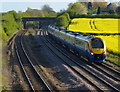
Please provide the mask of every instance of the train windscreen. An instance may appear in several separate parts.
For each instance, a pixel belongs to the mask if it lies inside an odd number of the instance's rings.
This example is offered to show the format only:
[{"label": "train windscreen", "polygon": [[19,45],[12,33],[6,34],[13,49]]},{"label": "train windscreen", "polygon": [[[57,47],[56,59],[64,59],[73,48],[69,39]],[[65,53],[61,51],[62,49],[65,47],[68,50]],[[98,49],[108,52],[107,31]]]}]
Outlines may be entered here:
[{"label": "train windscreen", "polygon": [[95,38],[96,39],[92,39],[92,48],[104,48],[103,41],[101,39]]}]

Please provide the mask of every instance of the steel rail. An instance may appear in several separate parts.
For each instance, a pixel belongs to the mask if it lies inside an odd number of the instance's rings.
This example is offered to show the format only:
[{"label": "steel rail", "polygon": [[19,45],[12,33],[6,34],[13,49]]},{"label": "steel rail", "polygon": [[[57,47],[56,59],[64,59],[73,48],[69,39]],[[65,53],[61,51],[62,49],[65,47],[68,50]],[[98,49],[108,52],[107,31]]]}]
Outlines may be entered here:
[{"label": "steel rail", "polygon": [[23,71],[23,73],[24,73],[27,80],[29,84],[29,86],[31,89],[31,91],[35,92],[35,90],[27,74],[23,65],[19,54],[17,50],[17,46],[15,42],[15,46],[16,50],[15,49],[18,59],[18,60]]},{"label": "steel rail", "polygon": [[21,41],[20,41],[22,49],[23,49],[23,51],[25,54],[28,60],[35,71],[44,84],[50,92],[53,92],[53,90],[44,79],[39,73],[33,64],[31,60],[26,52],[26,51],[23,45],[22,38],[22,34],[21,36]]},{"label": "steel rail", "polygon": [[116,77],[115,76],[110,74],[106,72],[104,71],[106,70],[101,69],[103,68],[97,65],[94,65],[92,66],[100,70],[100,72],[101,72],[107,75],[116,81],[120,81],[120,79]]},{"label": "steel rail", "polygon": [[[120,79],[106,72],[104,71],[106,70],[100,69],[102,68],[96,65],[92,65],[93,68],[94,67],[99,70],[100,70],[100,72],[105,74],[110,77],[116,81],[120,81]],[[114,69],[112,69],[112,71],[118,74],[119,76],[120,74],[120,72]],[[40,31],[39,30],[37,35],[39,35]],[[87,64],[90,66],[91,66],[91,65]],[[46,33],[47,35],[47,30]],[[106,66],[108,68],[110,67],[108,67]],[[78,58],[78,57],[77,56],[77,58]],[[83,58],[82,57],[82,59],[83,59]],[[105,66],[104,66],[104,67],[105,67]]]},{"label": "steel rail", "polygon": [[97,75],[91,72],[89,71],[91,70],[88,70],[81,65],[70,57],[64,53],[59,49],[55,46],[45,37],[48,42],[60,52],[65,56],[68,58],[80,67],[95,77],[101,81],[105,84],[107,85],[114,90],[118,92],[120,92],[120,90],[115,87],[106,81],[97,76],[95,76]]},{"label": "steel rail", "polygon": [[103,66],[113,71],[119,75],[120,75],[120,72],[115,69],[112,68],[105,64],[102,64]]},{"label": "steel rail", "polygon": [[[60,59],[67,65],[77,74],[81,76],[86,80],[93,86],[97,88],[99,91],[103,92],[105,92],[101,89],[91,81],[79,72],[75,69],[62,58],[58,55],[48,46],[47,46],[48,45],[44,42],[47,47],[52,53]],[[45,37],[45,39],[46,39],[46,38]]]},{"label": "steel rail", "polygon": [[13,40],[17,34],[14,34],[9,40],[7,45],[8,45],[9,48],[12,44],[13,42]]}]

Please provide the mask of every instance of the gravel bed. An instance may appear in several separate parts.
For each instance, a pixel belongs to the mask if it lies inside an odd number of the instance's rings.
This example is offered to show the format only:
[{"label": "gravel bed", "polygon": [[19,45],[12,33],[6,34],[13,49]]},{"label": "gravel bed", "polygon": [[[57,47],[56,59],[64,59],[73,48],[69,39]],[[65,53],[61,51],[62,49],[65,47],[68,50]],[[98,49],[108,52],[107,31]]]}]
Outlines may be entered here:
[{"label": "gravel bed", "polygon": [[[59,90],[70,90],[68,91],[75,90],[95,90],[95,88],[90,85],[79,76],[72,71],[65,63],[61,62],[61,60],[59,59],[48,50],[48,48],[46,48],[46,47],[43,42],[42,42],[43,36],[35,36],[34,39],[35,37],[35,41],[37,45],[38,46],[34,46],[37,48],[33,48],[32,46],[31,50],[32,52],[30,53],[33,53],[39,64],[39,66],[45,74],[47,77],[49,81],[51,81],[52,84]],[[42,37],[41,39],[40,37],[41,37]]]},{"label": "gravel bed", "polygon": [[[30,47],[30,45],[25,48],[28,48],[29,46],[29,50],[34,57],[38,63],[41,70],[40,71],[44,73],[48,81],[53,85],[59,90],[70,90],[68,91],[75,90],[89,90],[93,91],[94,90],[95,92],[95,88],[89,84],[89,83],[82,79],[83,78],[79,76],[70,69],[67,65],[54,55],[53,55],[49,49],[45,46],[45,43],[47,44],[50,46],[48,42],[42,39],[44,39],[44,37],[42,35],[40,36],[35,35],[33,38],[34,38],[32,42],[34,42],[31,44],[35,44]],[[75,67],[74,68],[81,72],[81,74],[82,74],[88,78],[93,82],[104,90],[108,90],[109,88],[101,82],[97,80],[88,73],[86,73],[86,72],[75,65],[73,64],[70,65]],[[99,75],[107,80],[113,83],[114,83],[118,84],[115,81],[104,75],[102,75],[102,73],[96,70],[91,67],[86,65],[85,67],[87,67],[96,74]],[[60,56],[64,58],[66,60],[64,61],[70,61],[66,59],[65,58],[65,57],[61,55],[62,54],[58,52],[52,47],[50,48],[53,48],[54,52],[58,54]],[[28,41],[25,41],[29,43],[30,39],[27,38],[29,37],[26,37]],[[73,58],[73,59],[75,58],[76,59],[75,55]],[[82,64],[84,63],[79,62]],[[45,42],[46,43],[42,42],[45,41]],[[72,56],[71,54],[70,56]]]},{"label": "gravel bed", "polygon": [[[19,43],[17,43],[17,46],[18,46],[18,52],[19,52],[22,63],[23,65],[28,77],[29,77],[30,81],[31,81],[32,85],[34,87],[35,90],[42,91],[42,90],[47,90],[45,89],[46,88],[46,86],[43,86],[43,83],[42,80],[39,78],[39,76],[37,75],[36,71],[34,71],[33,67],[31,66],[31,64],[30,64],[29,60],[26,58],[26,55],[24,54],[24,51],[22,49],[20,45],[20,42],[18,41]],[[24,44],[24,43],[23,43]],[[24,45],[23,46],[24,46]],[[19,46],[20,46],[20,47]]]},{"label": "gravel bed", "polygon": [[[94,89],[96,88],[92,86],[86,81],[81,77],[77,75],[74,71],[70,69],[67,65],[54,55],[52,54],[50,50],[48,50],[48,49],[43,42],[44,37],[41,35],[42,36],[35,35],[32,40],[31,42],[31,40],[28,36],[24,36],[27,46],[24,47],[27,49],[28,49],[29,55],[32,57],[34,57],[35,61],[37,61],[38,64],[36,64],[36,62],[33,62],[33,63],[36,67],[39,72],[43,74],[45,79],[51,84],[49,85],[53,85],[55,88],[56,89],[60,91],[69,91],[73,92],[73,90],[76,91],[97,91]],[[18,60],[15,53],[14,52],[14,40],[13,43],[11,46],[12,50],[11,48],[10,54],[11,56],[9,62],[11,65],[9,68],[11,67],[11,75],[10,77],[12,82],[8,84],[10,85],[8,86],[12,86],[11,90],[29,90],[29,88],[27,82],[23,73],[19,65]],[[59,53],[57,54],[65,59],[65,61],[66,61],[70,63],[71,65],[72,66],[82,74],[98,85],[104,90],[110,89],[106,87],[105,86],[105,85],[101,83],[94,78],[86,72],[83,70],[79,68],[79,67],[72,63],[68,60],[62,55],[52,47],[50,48],[53,48],[55,53]],[[87,65],[84,65],[87,67],[92,71],[99,75],[105,79],[105,76],[107,81],[107,78],[109,82],[115,84],[119,87],[120,82],[117,82],[112,79],[108,79],[110,78],[105,75],[102,75],[102,73],[91,67]],[[77,61],[81,61],[75,58],[77,57],[64,50],[64,48],[62,48],[59,46],[61,49],[71,57]],[[109,66],[120,71],[120,68],[113,64],[109,62],[106,62]],[[37,80],[36,83],[34,82],[36,86],[36,89],[41,90],[46,90],[37,85]],[[110,74],[112,73],[113,72],[111,72],[104,68],[104,70]],[[30,70],[26,64],[26,70],[30,71]],[[48,42],[46,41],[44,42],[50,46]],[[115,75],[114,72],[113,74],[117,77],[119,77],[119,75]],[[57,44],[53,41],[53,42],[55,45]],[[84,63],[80,62],[78,63],[82,64]],[[33,74],[28,74],[31,75]],[[31,77],[33,77],[32,75]],[[34,81],[33,79],[32,81]]]},{"label": "gravel bed", "polygon": [[[67,51],[62,47],[61,47],[53,41],[52,40],[52,39],[48,37],[49,40],[53,42],[52,43],[56,44],[54,45],[58,47],[68,55],[68,53],[70,57],[71,57],[80,64],[83,64],[84,67],[89,69],[91,71],[98,75],[100,77],[112,84],[115,85],[119,90],[119,84],[120,82],[115,80],[109,77],[111,76],[107,75],[100,71],[100,69],[104,70],[105,72],[116,77],[116,78],[120,78],[120,75],[116,75],[116,73],[111,71],[106,68],[102,67],[102,65],[98,65],[94,64],[93,66],[88,64],[85,64],[87,63],[83,60],[84,61],[79,60],[81,59],[77,57],[76,59],[76,56],[71,53],[72,52]],[[98,67],[93,67],[96,66]],[[114,64],[114,66],[115,66],[115,65]],[[116,67],[117,67],[117,66],[116,65]]]},{"label": "gravel bed", "polygon": [[[7,75],[7,78],[10,78],[6,80],[10,83],[9,84],[7,88],[4,89],[6,90],[13,91],[20,90],[24,90],[22,89],[27,90],[29,90],[29,88],[27,84],[27,82],[24,78],[24,75],[22,71],[21,72],[21,68],[18,62],[18,61],[15,51],[14,45],[16,37],[15,35],[12,40],[11,38],[11,41],[8,43],[11,43],[11,45],[7,44],[9,45],[8,50],[7,52],[10,52],[6,54],[8,54],[7,58],[8,60],[7,59],[8,67],[7,66],[6,71],[8,68],[8,72],[10,73],[5,73],[10,75]],[[18,32],[17,34],[19,34]]]},{"label": "gravel bed", "polygon": [[[102,72],[97,70],[97,68],[93,68],[93,66],[89,66],[88,64],[84,64],[83,66],[88,69],[96,75],[102,78],[107,81],[111,84],[115,86],[119,89],[119,86],[120,82],[118,81],[113,80],[113,79],[106,75],[102,74]],[[82,61],[76,59],[76,57],[75,57],[72,55],[71,55],[68,53],[70,56],[71,57],[75,58],[73,59],[79,62],[81,65],[82,63],[81,64]],[[64,49],[63,51],[65,51]],[[67,59],[66,61],[68,61]],[[109,71],[108,69],[107,71]],[[120,77],[118,74],[119,77],[118,78]],[[50,39],[50,38],[49,37],[49,39]],[[62,48],[61,47],[61,49],[62,49]],[[113,72],[113,74],[114,74],[114,73]],[[103,85],[102,84],[102,86],[103,86]],[[105,88],[105,90],[106,90],[106,89]]]}]

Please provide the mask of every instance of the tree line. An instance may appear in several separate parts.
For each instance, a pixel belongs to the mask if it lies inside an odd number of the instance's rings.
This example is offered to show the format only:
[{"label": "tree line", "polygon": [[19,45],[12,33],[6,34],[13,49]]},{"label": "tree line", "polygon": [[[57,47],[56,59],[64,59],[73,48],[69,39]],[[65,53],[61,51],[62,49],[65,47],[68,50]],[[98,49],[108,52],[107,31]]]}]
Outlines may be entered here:
[{"label": "tree line", "polygon": [[[72,3],[69,4],[67,9],[65,10],[60,10],[59,12],[55,12],[49,5],[44,5],[40,10],[38,9],[33,9],[29,8],[24,12],[18,11],[20,12],[12,11],[7,12],[3,13],[0,13],[1,17],[2,15],[2,21],[1,19],[0,24],[2,24],[2,28],[0,32],[1,35],[2,33],[2,40],[5,41],[10,37],[14,34],[13,33],[17,31],[22,29],[22,22],[21,18],[24,17],[56,17],[57,21],[56,22],[56,26],[64,28],[67,28],[70,23],[71,19],[74,18],[97,18],[95,17],[100,18],[116,18],[120,17],[119,15],[120,13],[120,6],[119,2],[118,5],[114,3],[109,3],[109,4],[106,2],[81,2],[78,0],[78,2]],[[36,22],[27,22],[27,25],[31,26],[35,25]]]},{"label": "tree line", "polygon": [[[24,12],[18,11],[20,12],[12,11],[7,12],[3,13],[0,13],[0,14],[2,17],[1,22],[0,20],[0,24],[2,25],[2,28],[0,30],[0,34],[2,34],[2,40],[5,41],[10,38],[13,34],[14,33],[17,31],[22,29],[22,17],[56,17],[57,13],[48,5],[45,5],[41,8],[43,9],[37,10],[39,9],[33,9],[29,8]],[[29,26],[31,26],[35,25],[36,22],[31,21],[27,22],[28,27]]]},{"label": "tree line", "polygon": [[108,5],[108,3],[104,1],[105,2],[78,2],[82,0],[80,0],[79,1],[74,3],[70,3],[68,6],[68,9],[66,10],[62,10],[58,13],[57,17],[57,21],[56,25],[63,28],[67,28],[67,27],[70,23],[70,19],[77,18],[120,18],[120,5],[118,5],[115,3],[109,3]]}]

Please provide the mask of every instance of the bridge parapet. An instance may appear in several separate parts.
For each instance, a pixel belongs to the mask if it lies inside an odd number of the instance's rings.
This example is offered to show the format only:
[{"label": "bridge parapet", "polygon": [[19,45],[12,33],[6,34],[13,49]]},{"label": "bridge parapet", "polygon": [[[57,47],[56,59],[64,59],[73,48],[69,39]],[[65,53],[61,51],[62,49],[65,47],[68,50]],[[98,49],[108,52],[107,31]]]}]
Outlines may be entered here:
[{"label": "bridge parapet", "polygon": [[23,28],[26,29],[27,27],[26,26],[26,22],[29,21],[38,21],[39,22],[38,25],[39,29],[41,24],[41,26],[46,26],[50,24],[54,24],[56,21],[56,17],[23,17],[22,20],[23,24]]}]

